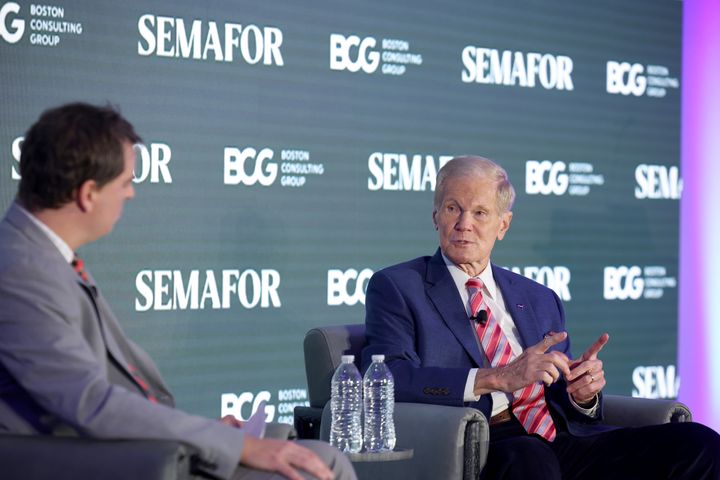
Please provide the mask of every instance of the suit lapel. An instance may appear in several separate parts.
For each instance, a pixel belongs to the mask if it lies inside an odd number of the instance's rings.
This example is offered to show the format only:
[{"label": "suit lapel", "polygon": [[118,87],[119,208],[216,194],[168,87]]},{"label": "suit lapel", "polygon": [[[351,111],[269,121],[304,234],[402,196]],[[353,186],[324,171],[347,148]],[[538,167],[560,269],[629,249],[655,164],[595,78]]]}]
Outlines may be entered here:
[{"label": "suit lapel", "polygon": [[516,286],[511,274],[503,268],[492,265],[493,276],[497,286],[500,290],[504,299],[506,308],[510,314],[518,330],[523,350],[537,343],[542,340],[543,334],[538,327],[538,322],[533,309],[526,296],[523,290]]},{"label": "suit lapel", "polygon": [[85,283],[78,279],[80,285],[87,295],[93,305],[106,348],[108,352],[118,364],[121,367],[126,371],[125,373],[132,378],[129,371],[128,360],[124,353],[125,350],[119,345],[118,341],[121,337],[119,329],[114,323],[115,320],[112,315],[107,309],[101,308],[101,303],[95,286]]},{"label": "suit lapel", "polygon": [[[99,294],[91,274],[88,272],[88,281],[84,282],[73,270],[61,253],[44,232],[27,217],[16,205],[12,203],[6,215],[6,219],[40,251],[53,257],[53,261],[62,262],[67,265],[67,282],[77,282],[93,306],[96,320],[105,349],[113,361],[121,375],[125,376],[129,381],[143,392],[142,388],[130,372],[129,363],[137,362],[133,349],[127,341],[110,309]],[[151,384],[154,388],[158,384],[165,390],[163,382],[159,379]],[[135,365],[140,369],[144,365]]]},{"label": "suit lapel", "polygon": [[[131,343],[122,331],[116,318],[105,301],[97,292],[96,287],[81,283],[94,305],[100,327],[103,332],[106,349],[118,371],[138,389],[144,396],[148,396],[148,392],[138,381],[138,374],[150,388],[150,392],[162,403],[173,406],[172,396],[157,371],[152,366],[152,361],[135,349]],[[130,365],[136,368],[137,373],[133,375]]]},{"label": "suit lapel", "polygon": [[445,323],[459,342],[479,367],[483,365],[483,356],[480,351],[476,338],[456,286],[438,249],[434,256],[429,260],[426,276],[426,293],[436,308]]}]

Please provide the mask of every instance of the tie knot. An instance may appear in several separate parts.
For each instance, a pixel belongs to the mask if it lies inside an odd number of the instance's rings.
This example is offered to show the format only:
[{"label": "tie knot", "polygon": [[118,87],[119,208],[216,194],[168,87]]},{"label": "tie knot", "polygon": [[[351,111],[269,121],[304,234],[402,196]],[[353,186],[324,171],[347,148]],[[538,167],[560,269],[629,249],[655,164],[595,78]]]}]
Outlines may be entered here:
[{"label": "tie knot", "polygon": [[478,290],[482,290],[484,284],[480,279],[476,278],[470,278],[466,283],[466,288],[471,289]]},{"label": "tie knot", "polygon": [[80,277],[84,282],[88,282],[88,276],[86,271],[85,271],[83,259],[82,261],[76,254],[71,264],[74,270]]}]

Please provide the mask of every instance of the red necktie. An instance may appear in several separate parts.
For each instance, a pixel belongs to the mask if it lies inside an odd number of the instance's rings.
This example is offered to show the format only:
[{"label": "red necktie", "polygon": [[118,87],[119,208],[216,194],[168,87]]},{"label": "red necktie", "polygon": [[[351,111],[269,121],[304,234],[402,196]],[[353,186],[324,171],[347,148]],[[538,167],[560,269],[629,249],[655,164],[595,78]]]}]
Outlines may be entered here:
[{"label": "red necktie", "polygon": [[81,260],[76,254],[71,264],[73,268],[83,281],[83,282],[88,283],[88,275],[84,267],[84,263],[82,259]]},{"label": "red necktie", "polygon": [[[137,385],[141,388],[146,397],[153,403],[158,403],[157,399],[152,393],[147,382],[145,382],[137,368],[129,364],[128,367],[129,371]],[[88,275],[84,267],[84,262],[76,254],[71,264],[75,271],[86,284],[89,279]]]},{"label": "red necktie", "polygon": [[128,364],[129,370],[135,381],[139,385],[143,391],[146,397],[150,402],[154,403],[158,403],[157,399],[152,393],[148,385],[141,376],[140,373],[135,366]]},{"label": "red necktie", "polygon": [[[515,358],[507,338],[484,300],[482,293],[483,281],[472,277],[466,284],[470,298],[471,315],[475,318],[480,310],[485,310],[487,314],[487,322],[477,325],[477,334],[487,357],[493,367],[499,367],[507,364]],[[537,434],[549,441],[553,441],[556,435],[556,430],[544,397],[544,383],[536,382],[514,392],[513,396],[512,411],[528,433]]]}]

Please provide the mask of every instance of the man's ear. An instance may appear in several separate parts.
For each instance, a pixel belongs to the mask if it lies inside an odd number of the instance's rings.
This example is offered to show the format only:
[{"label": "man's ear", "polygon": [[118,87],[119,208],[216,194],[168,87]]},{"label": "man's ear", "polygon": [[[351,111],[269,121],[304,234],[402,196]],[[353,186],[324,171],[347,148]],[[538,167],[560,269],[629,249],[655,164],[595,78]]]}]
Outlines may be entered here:
[{"label": "man's ear", "polygon": [[98,189],[96,180],[85,180],[78,188],[75,195],[75,200],[78,207],[82,212],[89,212],[93,210],[96,194]]},{"label": "man's ear", "polygon": [[514,214],[510,211],[503,213],[500,217],[501,221],[500,222],[500,226],[497,237],[498,240],[502,240],[507,232],[510,226],[512,219],[513,215]]},{"label": "man's ear", "polygon": [[438,226],[436,218],[437,213],[437,209],[433,209],[432,214],[432,218],[435,229],[437,231],[439,227]]}]

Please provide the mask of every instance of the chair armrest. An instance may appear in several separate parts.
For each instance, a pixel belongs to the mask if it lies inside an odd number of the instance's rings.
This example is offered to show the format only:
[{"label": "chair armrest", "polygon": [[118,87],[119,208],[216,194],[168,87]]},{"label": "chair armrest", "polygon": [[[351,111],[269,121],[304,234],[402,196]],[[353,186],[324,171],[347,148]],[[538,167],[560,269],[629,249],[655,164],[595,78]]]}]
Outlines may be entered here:
[{"label": "chair armrest", "polygon": [[604,395],[604,423],[609,425],[631,427],[668,423],[692,421],[692,415],[688,407],[678,401],[659,399],[649,399],[615,395]]},{"label": "chair armrest", "polygon": [[285,440],[292,440],[297,438],[297,434],[295,430],[292,425],[281,423],[272,422],[266,424],[265,438],[271,438]]},{"label": "chair armrest", "polygon": [[[411,460],[400,462],[387,462],[387,472],[394,468],[402,468],[396,478],[433,479],[442,478],[477,479],[486,461],[489,437],[489,429],[486,419],[480,411],[470,408],[401,402],[395,404],[394,415],[397,443],[396,448],[411,448],[415,451]],[[320,439],[328,441],[329,436],[331,412],[329,401],[324,410],[321,425]]]},{"label": "chair armrest", "polygon": [[191,473],[192,456],[195,451],[192,447],[177,442],[157,440],[115,440],[29,435],[0,435],[0,469],[3,479],[9,480],[69,478],[100,478],[108,480],[124,480],[132,478],[139,478],[151,480],[184,480],[192,478]]}]

